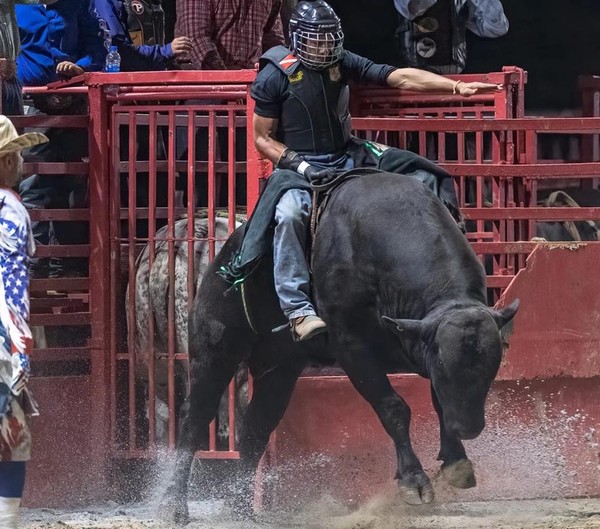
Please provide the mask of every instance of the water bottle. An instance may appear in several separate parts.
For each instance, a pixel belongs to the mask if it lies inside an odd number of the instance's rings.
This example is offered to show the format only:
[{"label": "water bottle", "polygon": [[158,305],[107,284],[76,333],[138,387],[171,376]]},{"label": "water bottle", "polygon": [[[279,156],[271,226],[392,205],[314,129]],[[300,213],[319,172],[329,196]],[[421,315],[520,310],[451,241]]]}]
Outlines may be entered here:
[{"label": "water bottle", "polygon": [[121,58],[117,50],[117,46],[111,46],[109,52],[106,57],[105,67],[105,71],[111,73],[120,72],[120,68]]}]

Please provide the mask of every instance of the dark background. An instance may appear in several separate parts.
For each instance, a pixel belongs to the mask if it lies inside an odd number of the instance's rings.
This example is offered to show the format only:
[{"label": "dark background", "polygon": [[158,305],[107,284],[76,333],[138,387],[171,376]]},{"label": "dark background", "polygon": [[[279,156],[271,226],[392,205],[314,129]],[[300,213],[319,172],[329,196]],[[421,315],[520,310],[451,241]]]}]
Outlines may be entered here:
[{"label": "dark background", "polygon": [[[530,112],[535,109],[560,110],[579,107],[578,76],[585,74],[600,74],[600,0],[503,0],[503,5],[510,24],[510,30],[506,36],[496,39],[481,39],[468,31],[468,58],[465,73],[498,71],[505,65],[519,66],[527,70],[529,75],[526,91],[526,109]],[[398,16],[392,0],[328,0],[341,18],[346,38],[345,47],[349,50],[381,63],[396,64],[397,58],[395,35]],[[162,0],[166,14],[167,42],[172,38],[172,27],[175,17],[175,0]],[[283,0],[291,4],[295,0]]]},{"label": "dark background", "polygon": [[[526,109],[561,109],[579,107],[578,76],[584,74],[600,74],[600,0],[503,0],[504,9],[510,24],[510,30],[506,36],[496,39],[481,39],[468,31],[468,58],[465,73],[499,71],[503,65],[517,65],[528,71],[528,82],[526,90]],[[397,56],[394,35],[397,24],[397,13],[391,0],[330,0],[331,4],[341,18],[346,37],[345,48],[380,62],[394,64]]]}]

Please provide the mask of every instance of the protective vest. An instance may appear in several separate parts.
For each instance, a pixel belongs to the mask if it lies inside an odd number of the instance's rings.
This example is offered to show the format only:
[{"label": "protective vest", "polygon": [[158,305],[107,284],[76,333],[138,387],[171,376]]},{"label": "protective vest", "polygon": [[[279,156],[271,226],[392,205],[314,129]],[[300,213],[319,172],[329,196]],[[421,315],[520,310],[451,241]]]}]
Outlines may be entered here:
[{"label": "protective vest", "polygon": [[279,46],[270,50],[261,57],[261,68],[269,62],[273,64],[286,76],[287,80],[276,138],[285,145],[301,154],[316,155],[341,153],[347,145],[351,137],[351,120],[349,110],[349,88],[340,63],[321,71],[305,68],[287,47]]},{"label": "protective vest", "polygon": [[125,0],[126,9],[128,14],[128,25],[129,33],[135,45],[164,45],[165,35],[165,15],[160,0]]},{"label": "protective vest", "polygon": [[406,66],[444,73],[459,73],[464,69],[466,61],[466,49],[465,20],[466,10],[461,9],[465,2],[458,0],[437,0],[435,4],[422,15],[411,21],[401,16],[397,35],[399,40],[400,55]]}]

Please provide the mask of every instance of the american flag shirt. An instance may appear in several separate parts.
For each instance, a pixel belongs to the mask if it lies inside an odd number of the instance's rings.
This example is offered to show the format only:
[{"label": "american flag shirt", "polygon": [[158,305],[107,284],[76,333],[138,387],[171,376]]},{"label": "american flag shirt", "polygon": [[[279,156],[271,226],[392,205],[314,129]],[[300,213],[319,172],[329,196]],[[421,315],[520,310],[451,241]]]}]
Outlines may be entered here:
[{"label": "american flag shirt", "polygon": [[9,190],[0,189],[0,269],[4,286],[5,298],[10,310],[18,315],[20,319],[27,321],[29,317],[29,298],[28,294],[29,278],[29,260],[35,250],[35,245],[32,234],[30,218],[25,208],[16,194]]},{"label": "american flag shirt", "polygon": [[[29,413],[38,411],[31,408],[31,396],[26,388],[15,396],[12,384],[16,364],[27,364],[31,334],[28,326],[29,312],[29,261],[35,250],[29,215],[17,195],[8,189],[0,188],[0,273],[1,277],[0,292],[0,405],[0,461],[25,461],[30,458],[31,436],[25,410]],[[28,346],[22,347],[23,342]]]}]

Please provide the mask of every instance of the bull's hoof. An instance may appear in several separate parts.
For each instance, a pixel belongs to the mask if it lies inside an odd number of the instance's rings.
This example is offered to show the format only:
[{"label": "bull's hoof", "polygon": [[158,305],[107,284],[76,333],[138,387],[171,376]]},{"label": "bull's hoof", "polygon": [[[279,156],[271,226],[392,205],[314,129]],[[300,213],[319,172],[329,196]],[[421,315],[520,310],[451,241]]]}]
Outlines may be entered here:
[{"label": "bull's hoof", "polygon": [[399,491],[401,499],[406,503],[410,505],[419,505],[431,503],[434,499],[434,489],[429,479],[425,473],[419,473],[421,474],[412,475],[406,478],[400,479],[399,484]]},{"label": "bull's hoof", "polygon": [[473,465],[469,459],[462,459],[447,465],[443,465],[441,470],[444,480],[450,485],[456,488],[463,489],[471,488],[476,486],[476,480]]},{"label": "bull's hoof", "polygon": [[188,524],[190,520],[189,517],[189,513],[187,501],[173,500],[163,500],[160,505],[156,513],[156,518],[161,522],[167,526],[183,526]]}]

